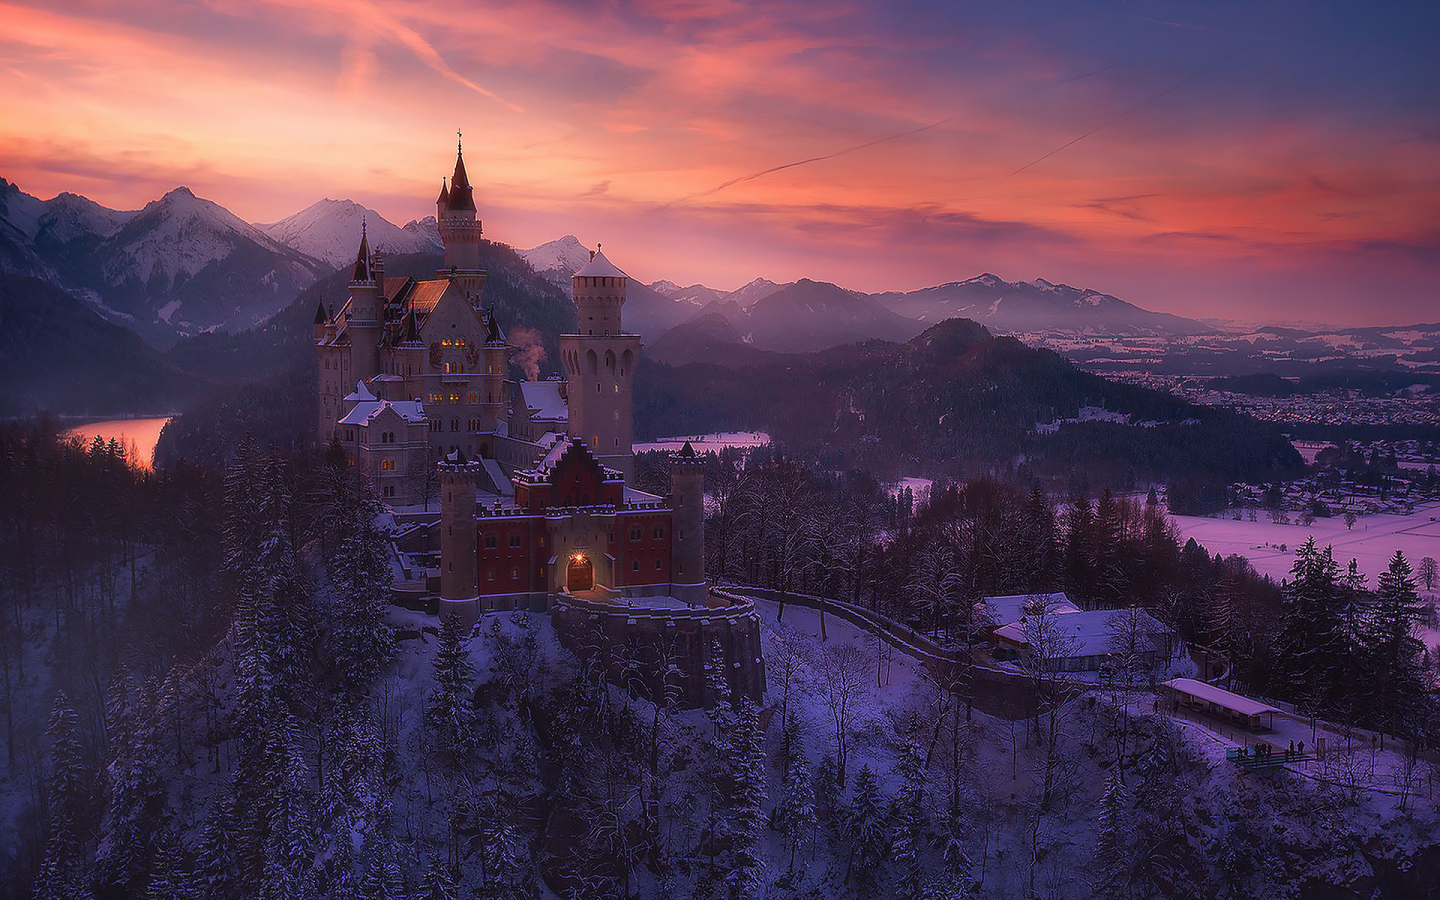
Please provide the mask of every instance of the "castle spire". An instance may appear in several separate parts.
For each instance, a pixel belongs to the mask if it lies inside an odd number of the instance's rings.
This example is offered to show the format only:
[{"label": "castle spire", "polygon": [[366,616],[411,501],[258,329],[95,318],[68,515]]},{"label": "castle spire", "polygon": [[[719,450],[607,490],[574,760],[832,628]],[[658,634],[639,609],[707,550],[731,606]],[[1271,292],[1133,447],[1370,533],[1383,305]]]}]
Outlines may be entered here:
[{"label": "castle spire", "polygon": [[446,184],[446,178],[442,175],[442,187],[436,202],[438,207],[444,208],[448,205],[449,193]]},{"label": "castle spire", "polygon": [[454,170],[450,180],[450,187],[448,208],[452,210],[469,211],[475,210],[472,187],[469,183],[463,160],[463,151],[457,130],[457,157]]},{"label": "castle spire", "polygon": [[367,223],[362,217],[362,236],[353,273],[352,282],[360,282],[372,280],[370,265],[371,257],[368,246]]}]

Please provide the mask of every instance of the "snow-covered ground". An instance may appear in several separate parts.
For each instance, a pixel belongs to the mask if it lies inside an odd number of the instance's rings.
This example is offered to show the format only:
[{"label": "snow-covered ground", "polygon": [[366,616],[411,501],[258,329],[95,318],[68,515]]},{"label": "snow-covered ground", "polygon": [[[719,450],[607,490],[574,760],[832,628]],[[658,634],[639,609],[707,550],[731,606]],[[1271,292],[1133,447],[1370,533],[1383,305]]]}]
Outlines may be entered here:
[{"label": "snow-covered ground", "polygon": [[726,432],[664,437],[652,442],[638,443],[632,445],[632,451],[636,453],[659,450],[664,451],[673,451],[681,449],[686,441],[690,442],[698,453],[713,452],[729,447],[751,448],[765,445],[770,442],[770,434],[763,432]]},{"label": "snow-covered ground", "polygon": [[1424,556],[1440,558],[1440,502],[1418,505],[1412,515],[1384,514],[1361,517],[1348,531],[1342,516],[1317,519],[1312,526],[1274,524],[1263,518],[1255,522],[1195,516],[1174,516],[1183,539],[1194,538],[1212,554],[1239,555],[1249,560],[1259,572],[1277,579],[1288,577],[1296,549],[1313,535],[1319,547],[1331,546],[1342,570],[1353,557],[1373,587],[1397,549],[1402,551],[1414,570]]}]

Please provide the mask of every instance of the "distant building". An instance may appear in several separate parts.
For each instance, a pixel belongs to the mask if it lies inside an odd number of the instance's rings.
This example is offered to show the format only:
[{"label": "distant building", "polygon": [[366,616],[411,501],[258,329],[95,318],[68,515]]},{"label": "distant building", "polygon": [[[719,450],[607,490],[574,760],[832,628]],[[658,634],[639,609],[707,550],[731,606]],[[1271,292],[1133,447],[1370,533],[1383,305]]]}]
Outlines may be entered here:
[{"label": "distant building", "polygon": [[[1057,606],[1050,609],[1052,664],[1056,670],[1074,672],[1099,670],[1112,655],[1117,616],[1128,614],[1129,610],[1087,610],[1067,609]],[[1171,657],[1176,647],[1176,634],[1142,609],[1136,614],[1142,624],[1143,644],[1139,662],[1148,668],[1156,667]],[[990,636],[998,659],[1021,659],[1034,653],[1029,637],[1035,626],[1026,622],[1034,611],[1028,611],[1018,619],[996,628]],[[1055,653],[1056,647],[1064,652]]]},{"label": "distant building", "polygon": [[976,610],[976,618],[986,632],[991,631],[1000,626],[1019,621],[1027,611],[1038,606],[1050,606],[1053,612],[1072,612],[1079,611],[1079,607],[1072,603],[1064,592],[1026,594],[991,596],[983,597]]}]

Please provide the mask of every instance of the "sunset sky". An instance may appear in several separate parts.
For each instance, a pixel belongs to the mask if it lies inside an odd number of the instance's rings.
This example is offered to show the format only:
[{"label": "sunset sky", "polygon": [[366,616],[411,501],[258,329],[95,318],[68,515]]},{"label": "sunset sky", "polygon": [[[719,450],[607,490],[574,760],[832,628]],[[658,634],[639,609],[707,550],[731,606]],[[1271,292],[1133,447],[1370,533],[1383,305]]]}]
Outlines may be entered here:
[{"label": "sunset sky", "polygon": [[460,128],[487,236],[522,248],[572,232],[638,277],[733,288],[759,275],[778,281],[810,277],[864,290],[911,289],[989,271],[1011,280],[1043,278],[1105,290],[1152,309],[1234,319],[1377,325],[1440,319],[1440,3],[1094,0],[919,2],[668,0],[467,4],[458,0],[251,0],[0,3],[0,175],[41,198],[69,189],[112,207],[135,208],[182,183],[251,221],[277,220],[323,197],[353,198],[399,224],[430,213]]}]

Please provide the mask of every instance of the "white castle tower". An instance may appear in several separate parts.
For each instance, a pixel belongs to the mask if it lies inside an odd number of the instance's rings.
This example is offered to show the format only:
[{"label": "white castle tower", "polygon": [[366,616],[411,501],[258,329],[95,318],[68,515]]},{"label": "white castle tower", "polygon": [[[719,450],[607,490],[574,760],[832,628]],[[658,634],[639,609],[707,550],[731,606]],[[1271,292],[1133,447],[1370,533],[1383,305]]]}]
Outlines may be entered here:
[{"label": "white castle tower", "polygon": [[621,313],[625,301],[628,277],[597,250],[593,252],[589,263],[572,276],[572,290],[578,321],[576,333],[560,336],[561,355],[568,381],[569,437],[586,442],[601,463],[624,474],[627,484],[633,480],[633,459],[631,449],[633,430],[633,375],[641,352],[640,336],[622,332]]}]

